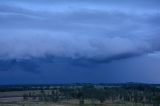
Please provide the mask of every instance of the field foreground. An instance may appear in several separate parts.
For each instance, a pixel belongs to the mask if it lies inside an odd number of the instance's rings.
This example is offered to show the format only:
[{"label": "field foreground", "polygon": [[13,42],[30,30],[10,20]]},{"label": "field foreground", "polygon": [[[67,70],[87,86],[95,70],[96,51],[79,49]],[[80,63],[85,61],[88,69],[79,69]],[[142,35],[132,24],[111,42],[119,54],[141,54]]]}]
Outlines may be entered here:
[{"label": "field foreground", "polygon": [[102,85],[86,84],[82,84],[80,85],[67,85],[55,86],[51,85],[27,86],[4,86],[0,87],[0,106],[160,106],[160,86],[158,85],[135,84],[126,84]]},{"label": "field foreground", "polygon": [[128,103],[124,104],[112,103],[96,104],[82,104],[84,105],[69,103],[53,103],[39,102],[30,102],[26,103],[1,103],[0,106],[153,106],[155,105],[148,104],[142,105],[144,104],[136,104]]}]

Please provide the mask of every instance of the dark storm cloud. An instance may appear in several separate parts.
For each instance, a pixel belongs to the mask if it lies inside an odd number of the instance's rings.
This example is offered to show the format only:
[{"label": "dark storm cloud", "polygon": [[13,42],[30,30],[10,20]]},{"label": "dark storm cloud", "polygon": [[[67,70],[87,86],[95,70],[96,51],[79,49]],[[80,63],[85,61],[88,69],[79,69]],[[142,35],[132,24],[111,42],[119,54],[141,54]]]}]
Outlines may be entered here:
[{"label": "dark storm cloud", "polygon": [[[40,2],[32,1],[14,1],[2,1],[0,4],[0,46],[1,44],[0,58],[4,60],[9,59],[13,59],[44,58],[48,55],[60,58],[62,57],[66,58],[79,59],[87,59],[89,60],[106,62],[114,60],[133,57],[143,55],[157,51],[159,51],[159,46],[158,42],[160,39],[156,37],[158,37],[160,33],[160,25],[159,20],[160,16],[158,4],[159,4],[159,1],[155,0],[152,2],[147,2],[143,1],[139,2],[134,2],[122,1],[124,2],[102,1],[100,2],[96,0],[93,4],[90,0],[86,1],[80,1],[78,0],[65,2],[67,1],[55,2],[47,1],[45,2],[41,0]],[[83,63],[84,62],[80,62],[76,64]],[[145,4],[144,6],[141,4]]]}]

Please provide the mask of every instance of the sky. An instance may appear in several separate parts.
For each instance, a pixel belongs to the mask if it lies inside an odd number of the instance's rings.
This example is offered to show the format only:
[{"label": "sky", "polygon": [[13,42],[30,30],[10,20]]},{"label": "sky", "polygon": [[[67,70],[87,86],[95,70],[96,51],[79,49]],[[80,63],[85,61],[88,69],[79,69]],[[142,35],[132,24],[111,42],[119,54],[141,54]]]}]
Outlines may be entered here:
[{"label": "sky", "polygon": [[160,37],[160,0],[1,0],[0,3],[0,85],[5,84],[37,84],[72,83],[115,83],[132,82],[155,83],[160,83]]}]

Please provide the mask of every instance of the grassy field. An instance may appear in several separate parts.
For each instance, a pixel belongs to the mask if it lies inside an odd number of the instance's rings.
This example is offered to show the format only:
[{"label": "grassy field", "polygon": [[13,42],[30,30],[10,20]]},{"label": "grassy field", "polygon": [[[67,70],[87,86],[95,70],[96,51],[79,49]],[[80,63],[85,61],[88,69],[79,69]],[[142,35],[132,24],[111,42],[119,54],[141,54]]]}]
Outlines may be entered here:
[{"label": "grassy field", "polygon": [[145,104],[147,105],[137,104],[100,104],[102,105],[98,104],[97,105],[95,104],[96,105],[90,104],[81,105],[75,104],[71,104],[57,103],[48,103],[40,102],[38,103],[25,103],[19,104],[19,103],[5,104],[0,104],[0,106],[152,106],[154,105],[149,105]]},{"label": "grassy field", "polygon": [[99,86],[95,85],[85,85],[67,86],[69,85],[63,86],[34,86],[16,86],[10,87],[6,86],[0,88],[0,106],[160,106],[160,89],[156,86],[158,85],[151,85],[133,84],[131,85],[127,85],[109,86],[103,85]]},{"label": "grassy field", "polygon": [[106,101],[103,103],[97,102],[99,101],[94,101],[94,104],[93,101],[89,100],[85,100],[85,104],[81,105],[79,104],[79,100],[75,99],[72,99],[67,101],[67,100],[54,103],[55,102],[48,102],[32,101],[33,100],[24,101],[22,97],[8,97],[6,98],[0,98],[0,106],[152,106],[154,105],[147,104],[143,105],[145,104],[140,104],[136,103],[138,104],[128,103],[113,103],[110,101]]}]

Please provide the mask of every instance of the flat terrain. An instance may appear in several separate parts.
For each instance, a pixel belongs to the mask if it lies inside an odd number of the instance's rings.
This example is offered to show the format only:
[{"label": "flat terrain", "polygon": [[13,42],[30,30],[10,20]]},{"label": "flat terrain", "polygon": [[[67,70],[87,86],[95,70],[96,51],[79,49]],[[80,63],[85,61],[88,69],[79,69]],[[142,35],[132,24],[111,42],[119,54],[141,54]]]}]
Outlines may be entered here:
[{"label": "flat terrain", "polygon": [[81,105],[79,104],[79,100],[74,99],[66,101],[62,101],[54,103],[55,102],[48,102],[32,101],[31,100],[25,101],[24,102],[23,97],[3,97],[5,98],[0,98],[0,106],[152,106],[154,105],[147,104],[143,105],[145,104],[136,103],[138,104],[128,103],[113,103],[110,101],[105,101],[104,103],[100,103],[97,101],[96,100],[93,104],[90,100],[85,100],[85,104]]},{"label": "flat terrain", "polygon": [[160,106],[160,85],[139,84],[127,84],[107,85],[103,85],[83,84],[78,84],[80,85],[76,85],[50,86],[43,85],[35,86],[11,86],[13,87],[8,86],[4,86],[0,87],[0,106]]}]

